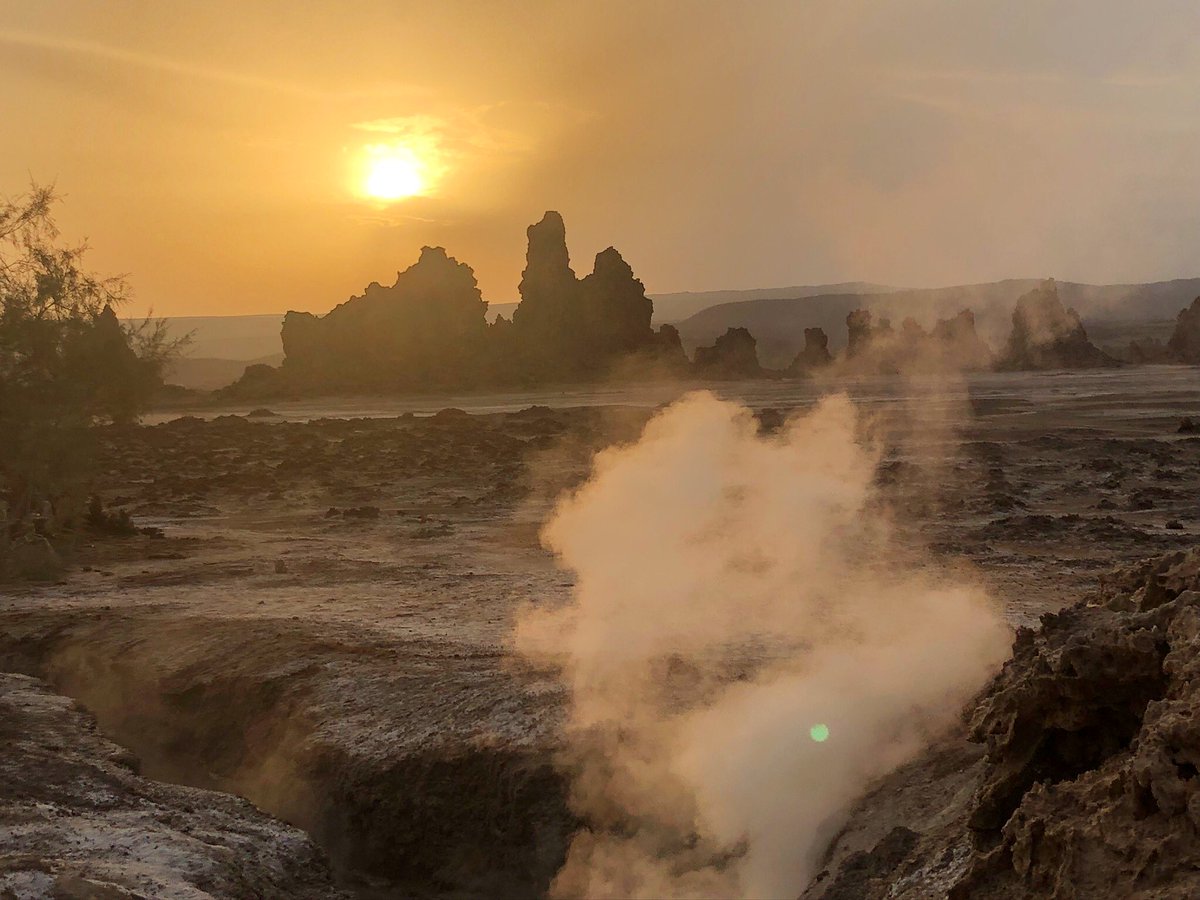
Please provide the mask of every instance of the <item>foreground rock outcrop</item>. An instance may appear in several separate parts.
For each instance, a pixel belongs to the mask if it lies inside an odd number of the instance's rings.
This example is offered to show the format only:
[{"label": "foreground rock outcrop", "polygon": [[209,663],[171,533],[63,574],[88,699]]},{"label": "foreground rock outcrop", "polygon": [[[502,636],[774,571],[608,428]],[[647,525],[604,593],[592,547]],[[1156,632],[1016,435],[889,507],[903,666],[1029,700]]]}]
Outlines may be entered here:
[{"label": "foreground rock outcrop", "polygon": [[136,774],[136,759],[97,733],[92,719],[68,699],[52,692],[44,682],[24,675],[0,674],[0,897],[96,900],[160,897],[197,898],[289,897],[299,900],[333,900],[347,896],[333,884],[324,857],[301,831],[269,817],[246,801],[224,794],[150,781]]},{"label": "foreground rock outcrop", "polygon": [[[897,825],[869,850],[849,854],[804,896],[916,897],[987,898],[1194,897],[1200,894],[1200,619],[1200,549],[1152,559],[1113,574],[1091,597],[1059,613],[1043,616],[1041,628],[1019,630],[1011,658],[984,693],[969,718],[969,740],[983,749],[981,757],[943,745],[899,778],[915,783],[941,765],[940,779],[966,783],[925,804],[922,817]],[[966,776],[950,773],[959,766]]]},{"label": "foreground rock outcrop", "polygon": [[1063,307],[1054,279],[1049,279],[1038,288],[1019,298],[1012,316],[1012,332],[996,367],[1002,370],[1078,369],[1117,366],[1118,362],[1091,343],[1080,318],[1074,309]]}]

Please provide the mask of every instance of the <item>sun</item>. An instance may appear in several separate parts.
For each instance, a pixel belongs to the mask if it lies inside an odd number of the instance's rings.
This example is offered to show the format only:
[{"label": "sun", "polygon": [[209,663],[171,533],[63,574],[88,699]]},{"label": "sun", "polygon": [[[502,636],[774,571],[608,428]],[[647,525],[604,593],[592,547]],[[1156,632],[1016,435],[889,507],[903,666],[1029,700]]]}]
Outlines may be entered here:
[{"label": "sun", "polygon": [[424,194],[429,186],[425,165],[418,155],[409,147],[390,145],[373,145],[367,147],[362,190],[365,195],[378,201],[397,201]]}]

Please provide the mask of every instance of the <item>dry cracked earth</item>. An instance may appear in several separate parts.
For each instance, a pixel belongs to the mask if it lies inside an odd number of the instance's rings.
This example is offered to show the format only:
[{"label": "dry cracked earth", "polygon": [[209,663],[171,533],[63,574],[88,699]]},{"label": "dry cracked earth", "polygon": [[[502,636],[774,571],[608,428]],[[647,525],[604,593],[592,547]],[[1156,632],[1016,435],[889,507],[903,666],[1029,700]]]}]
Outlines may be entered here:
[{"label": "dry cracked earth", "polygon": [[[554,754],[565,699],[554,673],[523,666],[507,650],[514,613],[524,603],[561,603],[573,581],[538,544],[538,531],[560,493],[583,480],[596,449],[636,438],[654,405],[617,394],[579,406],[575,395],[530,407],[528,397],[493,398],[427,416],[338,417],[339,409],[174,418],[159,424],[105,430],[97,469],[104,504],[161,533],[89,538],[76,547],[68,575],[56,584],[0,586],[0,674],[0,732],[10,751],[0,763],[0,897],[540,897],[558,868],[576,821]],[[1112,567],[1192,547],[1200,533],[1200,434],[1178,432],[1182,416],[1200,417],[1200,385],[1191,369],[1145,369],[1093,375],[986,376],[944,398],[944,431],[920,428],[931,400],[879,379],[848,386],[891,445],[878,474],[880,494],[905,538],[950,564],[973,568],[989,585],[1015,627],[1088,597]],[[866,896],[886,882],[926,833],[959,831],[987,762],[965,725],[922,758],[875,787],[830,849],[814,897]],[[766,432],[792,409],[812,403],[816,389],[753,384],[722,389],[756,407]],[[946,840],[942,849],[959,879],[975,851]],[[923,888],[950,890],[946,868],[908,869],[935,873]]]}]

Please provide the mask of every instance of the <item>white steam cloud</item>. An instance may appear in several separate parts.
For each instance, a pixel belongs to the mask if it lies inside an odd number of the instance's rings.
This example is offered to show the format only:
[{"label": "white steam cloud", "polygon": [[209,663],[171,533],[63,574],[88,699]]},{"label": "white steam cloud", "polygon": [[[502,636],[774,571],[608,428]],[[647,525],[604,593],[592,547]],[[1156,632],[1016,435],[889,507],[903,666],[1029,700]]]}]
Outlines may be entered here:
[{"label": "white steam cloud", "polygon": [[566,897],[796,897],[806,886],[819,856],[850,804],[871,780],[916,754],[936,731],[945,727],[1006,655],[1009,633],[981,588],[915,560],[893,540],[873,487],[878,453],[863,437],[855,408],[845,396],[831,396],[772,436],[760,436],[749,410],[706,393],[690,394],[655,417],[636,444],[603,450],[586,485],[560,502],[542,539],[578,577],[571,603],[556,609],[529,608],[517,623],[516,645],[525,656],[558,662],[572,697],[563,763],[573,775],[573,804],[588,826],[577,835],[551,893]]}]

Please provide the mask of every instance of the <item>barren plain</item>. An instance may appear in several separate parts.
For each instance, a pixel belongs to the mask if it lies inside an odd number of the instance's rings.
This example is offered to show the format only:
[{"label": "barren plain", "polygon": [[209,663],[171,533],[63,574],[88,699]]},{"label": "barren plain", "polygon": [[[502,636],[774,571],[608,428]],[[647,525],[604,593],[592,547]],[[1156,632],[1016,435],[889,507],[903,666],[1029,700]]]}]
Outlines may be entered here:
[{"label": "barren plain", "polygon": [[[316,886],[291,887],[297,897],[326,883],[322,852],[341,889],[362,897],[538,896],[544,892],[577,825],[554,754],[565,699],[554,672],[534,670],[512,658],[508,637],[520,605],[562,603],[573,580],[539,544],[538,534],[557,497],[586,479],[592,454],[607,445],[635,439],[654,409],[684,392],[679,384],[643,388],[380,400],[368,398],[156,414],[140,426],[106,430],[98,469],[105,507],[125,509],[149,532],[81,543],[63,581],[0,590],[0,671],[37,677],[88,710],[104,736],[137,757],[142,778],[234,795],[302,831],[278,835],[256,819],[254,827],[293,848]],[[1200,534],[1200,433],[1179,430],[1183,417],[1200,420],[1200,381],[1191,367],[1147,367],[1094,373],[988,374],[943,386],[876,377],[822,387],[807,383],[729,382],[715,391],[753,407],[766,431],[828,389],[846,390],[872,419],[887,447],[878,474],[879,495],[906,541],[933,550],[938,562],[972,569],[989,586],[1012,626],[1026,625],[1083,597],[1114,566],[1193,545]],[[851,822],[838,853],[872,846],[891,826],[959,785],[971,756],[955,756],[953,735],[943,765],[900,771]],[[68,847],[44,843],[0,858],[0,897],[41,874],[56,877],[60,896],[87,896]],[[0,806],[0,839],[27,825],[28,807],[15,795]],[[65,819],[99,812],[83,787],[54,800]],[[0,682],[0,697],[36,690],[36,681]],[[110,864],[103,882],[137,895]],[[13,704],[11,722],[46,706]],[[79,748],[69,729],[59,738],[64,754]],[[157,850],[129,849],[144,865]]]}]

